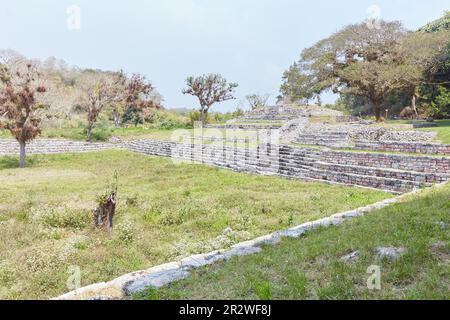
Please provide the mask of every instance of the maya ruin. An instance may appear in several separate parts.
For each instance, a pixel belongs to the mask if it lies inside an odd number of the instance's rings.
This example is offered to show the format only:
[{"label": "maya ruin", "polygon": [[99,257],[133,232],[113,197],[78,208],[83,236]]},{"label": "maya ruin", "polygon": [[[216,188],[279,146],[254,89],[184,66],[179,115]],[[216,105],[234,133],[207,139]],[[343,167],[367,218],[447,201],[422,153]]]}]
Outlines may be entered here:
[{"label": "maya ruin", "polygon": [[[173,8],[151,0],[155,13],[148,26],[143,23],[149,4],[110,4],[116,20],[120,16],[129,23],[121,27],[102,17],[94,30],[92,17],[100,5],[83,3],[67,6],[65,37],[89,49],[92,40],[100,50],[87,57],[68,42],[69,52],[46,37],[57,36],[46,25],[38,26],[47,47],[34,51],[19,31],[9,31],[0,53],[0,300],[170,300],[174,307],[169,311],[178,316],[225,316],[207,301],[242,301],[242,314],[267,316],[280,310],[272,300],[290,300],[292,305],[305,300],[449,300],[450,146],[450,3],[428,4],[443,14],[435,17],[424,12],[419,20],[398,12],[398,20],[375,16],[380,8],[392,13],[397,4],[366,5],[370,16],[357,19],[357,4],[350,10],[355,16],[345,24],[341,18],[323,25],[317,35],[291,31],[289,45],[264,50],[225,25],[226,14],[218,9],[236,12],[236,29],[250,22],[261,27],[244,31],[245,36],[287,39],[271,19],[279,11],[254,3],[255,15],[250,14],[249,4],[226,3],[220,0],[205,4],[195,0],[183,2],[173,0]],[[135,40],[150,34],[161,43],[149,50],[146,59],[127,48],[127,40],[143,50],[150,44]],[[13,15],[38,9],[9,3],[6,24],[15,25]],[[287,59],[293,40],[299,38],[295,62]],[[307,5],[284,0],[280,6],[298,10]],[[216,36],[221,35],[239,57],[228,52]],[[47,13],[37,12],[43,18],[56,13],[56,0]],[[424,10],[419,1],[410,0],[413,12]],[[296,23],[304,28],[313,26],[307,20]],[[256,64],[272,59],[267,68]],[[47,58],[52,50],[62,56]],[[245,300],[262,302],[244,304]]]}]

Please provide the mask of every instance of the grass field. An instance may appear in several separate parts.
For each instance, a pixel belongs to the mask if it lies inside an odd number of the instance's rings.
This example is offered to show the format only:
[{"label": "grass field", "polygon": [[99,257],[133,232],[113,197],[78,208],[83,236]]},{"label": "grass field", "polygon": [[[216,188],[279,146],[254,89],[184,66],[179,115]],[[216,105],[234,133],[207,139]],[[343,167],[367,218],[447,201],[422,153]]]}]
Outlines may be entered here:
[{"label": "grass field", "polygon": [[[450,223],[450,183],[439,189],[423,191],[420,196],[410,197],[405,201],[347,222],[342,225],[312,231],[300,239],[285,239],[278,245],[265,247],[262,253],[252,256],[236,257],[229,261],[202,268],[195,272],[188,278],[158,290],[150,288],[145,292],[134,297],[140,299],[450,299],[450,239],[448,227]],[[407,252],[396,261],[378,260],[374,251],[379,246],[391,246],[407,248]],[[381,290],[369,290],[366,285],[369,275],[366,270],[372,265],[378,265],[381,269]],[[341,257],[358,249],[360,258],[355,262],[342,262]]]},{"label": "grass field", "polygon": [[[82,273],[81,285],[108,280],[125,273],[156,265],[192,254],[228,247],[232,244],[294,225],[388,198],[390,194],[365,189],[304,182],[244,174],[201,165],[175,165],[169,159],[145,156],[124,151],[105,151],[96,153],[41,156],[28,156],[27,169],[16,169],[17,161],[16,157],[0,157],[0,299],[25,298],[48,298],[66,292],[67,271],[69,266],[79,266]],[[119,196],[114,231],[109,233],[92,229],[91,213],[96,196],[103,191],[116,169],[119,176]]]}]

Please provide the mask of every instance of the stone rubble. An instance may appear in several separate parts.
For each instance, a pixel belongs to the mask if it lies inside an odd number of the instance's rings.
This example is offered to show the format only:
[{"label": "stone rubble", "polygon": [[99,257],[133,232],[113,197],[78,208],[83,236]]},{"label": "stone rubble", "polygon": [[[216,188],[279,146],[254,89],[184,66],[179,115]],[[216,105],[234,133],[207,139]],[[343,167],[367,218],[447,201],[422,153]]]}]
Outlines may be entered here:
[{"label": "stone rubble", "polygon": [[342,257],[341,258],[342,261],[348,263],[357,261],[359,258],[359,251],[354,251]]},{"label": "stone rubble", "polygon": [[390,261],[395,261],[407,252],[407,249],[403,248],[389,247],[379,247],[375,250],[378,259],[386,259]]}]

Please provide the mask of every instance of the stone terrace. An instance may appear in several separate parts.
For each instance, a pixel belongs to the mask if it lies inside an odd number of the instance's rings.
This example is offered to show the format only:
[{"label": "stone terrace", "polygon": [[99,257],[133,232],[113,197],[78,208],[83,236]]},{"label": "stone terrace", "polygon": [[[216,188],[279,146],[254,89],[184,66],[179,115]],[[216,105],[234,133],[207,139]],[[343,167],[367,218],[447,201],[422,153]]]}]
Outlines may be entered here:
[{"label": "stone terrace", "polygon": [[450,158],[436,157],[399,155],[330,151],[320,151],[308,148],[299,148],[283,145],[262,145],[256,148],[250,149],[233,148],[224,146],[187,144],[149,140],[132,141],[127,145],[128,149],[145,154],[169,157],[208,164],[233,170],[268,175],[274,175],[305,180],[324,181],[380,189],[398,193],[429,186],[450,179]]},{"label": "stone terrace", "polygon": [[[69,153],[90,152],[114,148],[114,145],[109,143],[93,143],[77,141],[73,141],[60,139],[36,139],[26,145],[26,152],[30,154],[46,154]],[[13,139],[0,139],[0,156],[11,155],[17,155],[19,152],[19,145],[17,141]]]},{"label": "stone terrace", "polygon": [[[450,157],[418,156],[364,152],[347,152],[332,150],[320,150],[304,147],[295,147],[287,145],[262,144],[247,148],[231,146],[224,141],[213,145],[200,143],[186,144],[166,141],[148,140],[142,140],[132,141],[125,144],[95,143],[48,139],[39,139],[27,145],[27,153],[32,154],[44,154],[89,152],[114,148],[123,148],[145,154],[169,157],[202,163],[233,170],[266,175],[276,175],[288,178],[354,185],[385,190],[395,193],[401,193],[414,189],[430,186],[450,179]],[[18,155],[18,145],[16,141],[9,139],[0,139],[0,155]]]}]

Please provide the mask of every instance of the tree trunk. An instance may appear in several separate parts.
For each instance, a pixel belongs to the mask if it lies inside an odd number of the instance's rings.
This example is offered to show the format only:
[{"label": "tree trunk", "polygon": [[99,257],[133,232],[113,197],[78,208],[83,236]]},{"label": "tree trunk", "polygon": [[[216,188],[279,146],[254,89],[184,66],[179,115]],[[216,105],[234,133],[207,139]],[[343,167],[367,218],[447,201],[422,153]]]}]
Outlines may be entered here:
[{"label": "tree trunk", "polygon": [[25,147],[26,146],[25,142],[21,141],[19,141],[20,150],[19,163],[19,167],[24,169],[25,165],[26,150]]},{"label": "tree trunk", "polygon": [[115,128],[118,128],[119,126],[119,113],[116,111],[115,110],[113,115],[114,117],[114,122]]},{"label": "tree trunk", "polygon": [[114,192],[107,197],[103,203],[100,203],[99,207],[93,209],[94,223],[96,228],[104,228],[111,231],[113,227],[113,218],[115,213],[116,205],[116,193]]},{"label": "tree trunk", "polygon": [[204,124],[205,126],[206,114],[206,110],[201,110],[201,113],[200,120],[203,126]]},{"label": "tree trunk", "polygon": [[87,141],[90,142],[91,142],[92,138],[92,136],[93,124],[91,123],[89,123],[87,127]]},{"label": "tree trunk", "polygon": [[414,112],[415,116],[416,119],[418,116],[418,112],[416,106],[416,96],[415,89],[414,91],[411,98],[411,106]]},{"label": "tree trunk", "polygon": [[376,119],[377,122],[381,122],[382,121],[381,112],[381,104],[377,102],[373,102],[373,106]]}]

